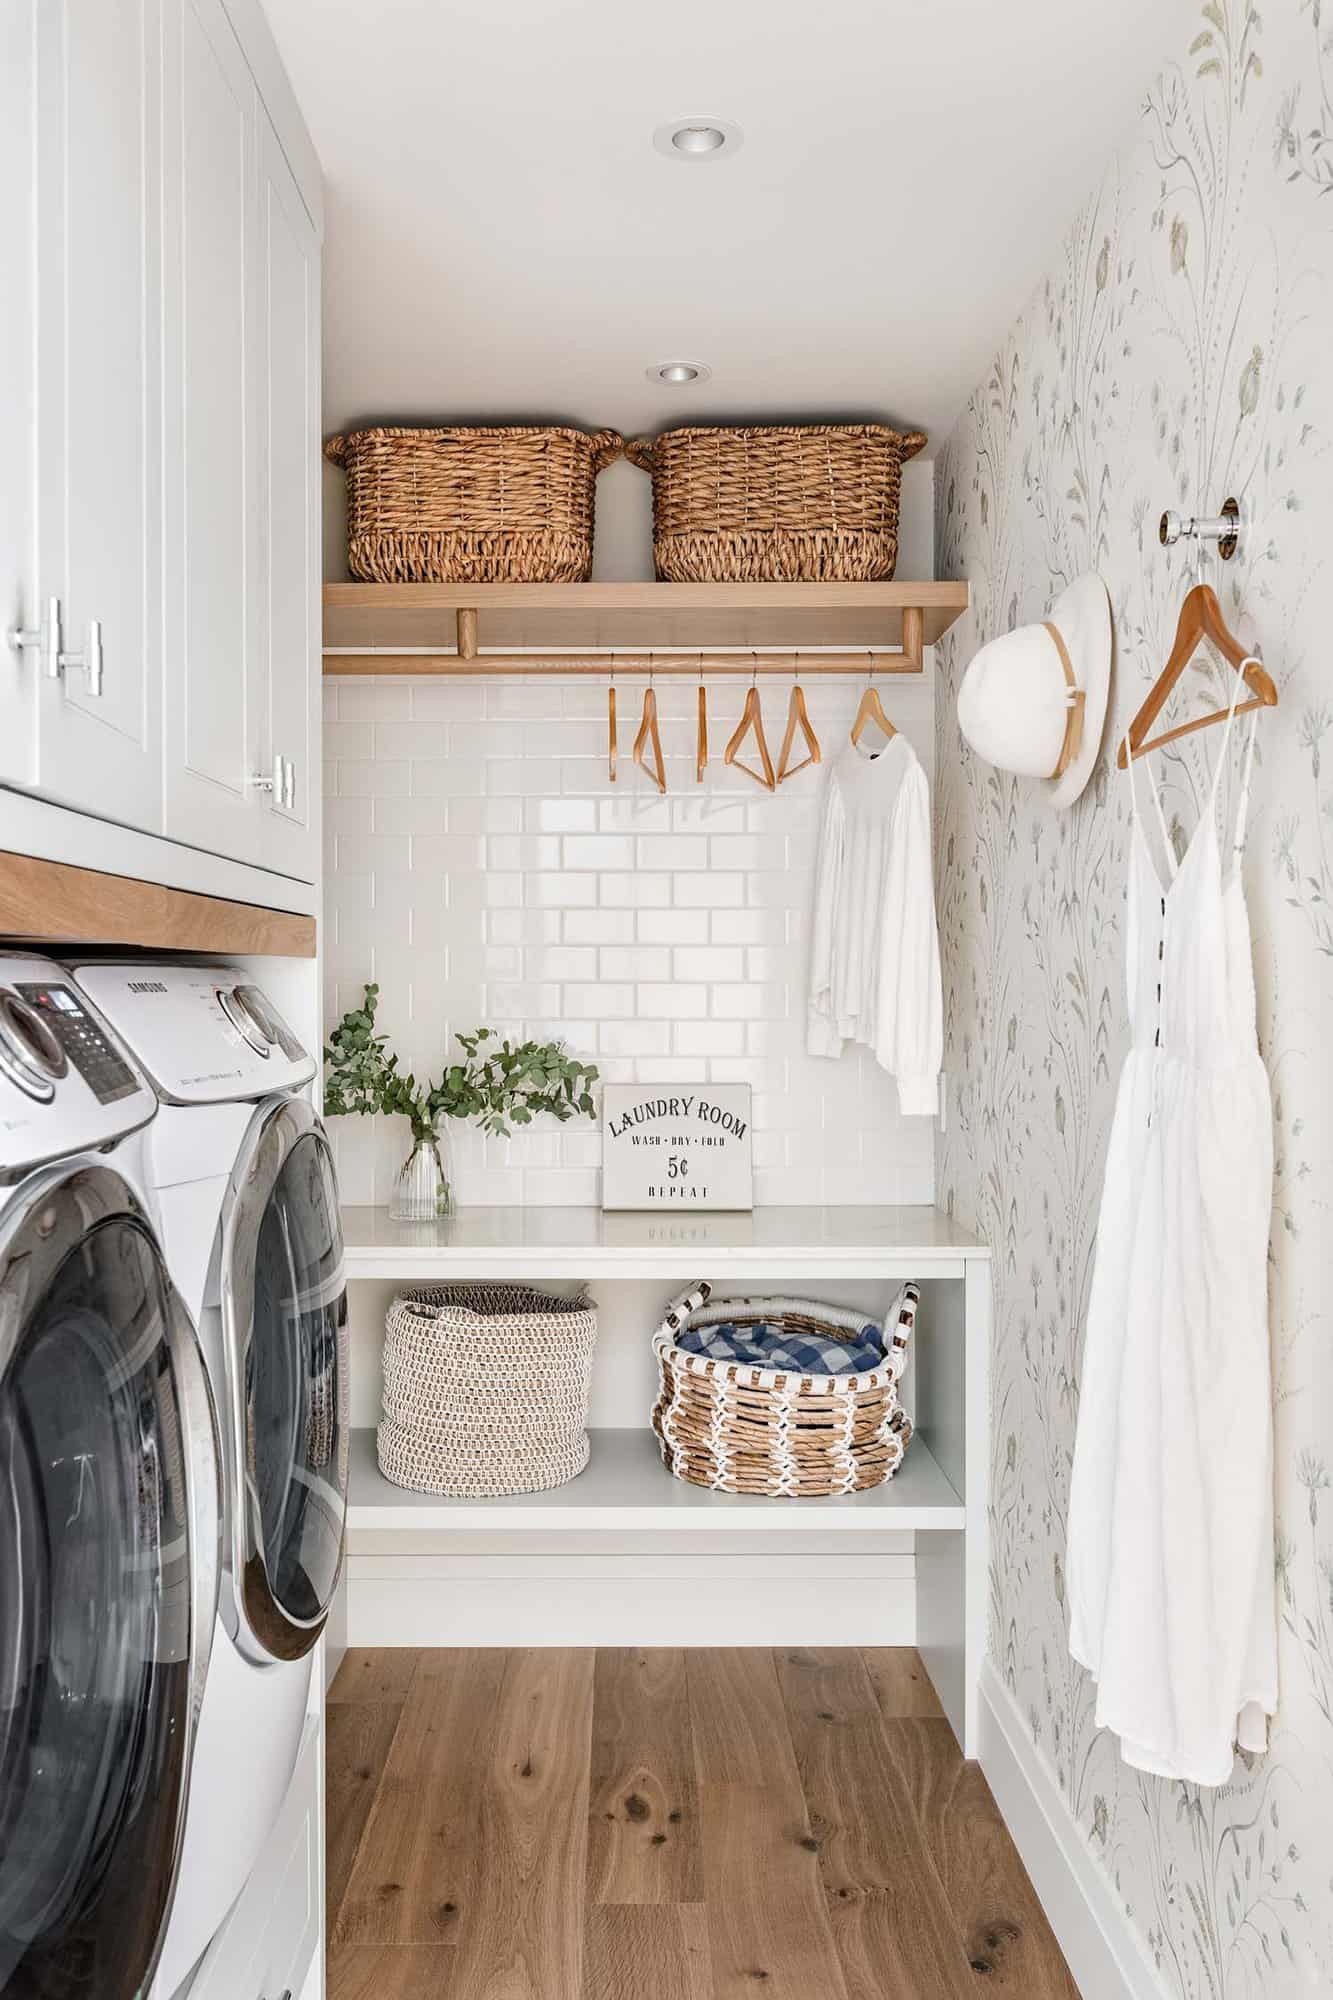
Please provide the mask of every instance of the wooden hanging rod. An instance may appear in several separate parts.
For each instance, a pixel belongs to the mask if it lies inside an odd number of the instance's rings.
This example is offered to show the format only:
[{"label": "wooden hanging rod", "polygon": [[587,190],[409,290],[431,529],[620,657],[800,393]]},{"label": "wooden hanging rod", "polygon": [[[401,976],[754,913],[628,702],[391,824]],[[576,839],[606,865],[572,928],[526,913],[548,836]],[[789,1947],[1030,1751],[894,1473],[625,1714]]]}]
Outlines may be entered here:
[{"label": "wooden hanging rod", "polygon": [[695,676],[699,675],[772,676],[811,678],[830,675],[915,673],[922,671],[922,662],[905,651],[869,649],[852,652],[669,653],[621,652],[593,655],[583,652],[565,655],[424,653],[326,652],[323,657],[324,676],[394,675],[399,676],[551,675],[607,678],[613,669],[616,675]]},{"label": "wooden hanging rod", "polygon": [[325,675],[410,674],[434,675],[471,674],[606,676],[611,673],[697,676],[701,674],[770,675],[828,675],[866,672],[917,673],[923,668],[924,620],[921,609],[908,606],[902,609],[902,649],[804,653],[799,649],[776,651],[606,651],[596,654],[578,651],[544,654],[481,652],[477,646],[477,613],[469,609],[457,610],[457,649],[453,652],[324,652]]}]

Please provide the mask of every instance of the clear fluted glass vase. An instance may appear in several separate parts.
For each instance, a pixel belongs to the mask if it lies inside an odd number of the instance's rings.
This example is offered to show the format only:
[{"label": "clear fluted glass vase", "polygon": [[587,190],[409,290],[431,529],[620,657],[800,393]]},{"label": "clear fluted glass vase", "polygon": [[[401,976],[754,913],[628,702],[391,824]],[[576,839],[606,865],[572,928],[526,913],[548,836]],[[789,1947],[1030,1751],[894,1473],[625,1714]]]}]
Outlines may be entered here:
[{"label": "clear fluted glass vase", "polygon": [[450,1216],[454,1209],[452,1178],[449,1169],[448,1143],[441,1129],[415,1134],[411,1152],[398,1175],[389,1204],[389,1214],[393,1220],[411,1223],[432,1223]]}]

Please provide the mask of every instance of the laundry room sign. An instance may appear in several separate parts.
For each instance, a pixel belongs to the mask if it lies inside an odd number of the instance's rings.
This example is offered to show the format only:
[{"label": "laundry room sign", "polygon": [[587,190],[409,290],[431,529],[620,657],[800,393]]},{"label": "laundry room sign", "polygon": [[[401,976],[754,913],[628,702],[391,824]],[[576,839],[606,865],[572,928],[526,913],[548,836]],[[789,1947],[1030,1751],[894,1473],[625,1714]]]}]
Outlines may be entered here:
[{"label": "laundry room sign", "polygon": [[648,1084],[607,1084],[603,1101],[603,1208],[609,1210],[707,1209],[750,1210],[753,1206],[751,1089],[749,1085],[656,1086]]}]

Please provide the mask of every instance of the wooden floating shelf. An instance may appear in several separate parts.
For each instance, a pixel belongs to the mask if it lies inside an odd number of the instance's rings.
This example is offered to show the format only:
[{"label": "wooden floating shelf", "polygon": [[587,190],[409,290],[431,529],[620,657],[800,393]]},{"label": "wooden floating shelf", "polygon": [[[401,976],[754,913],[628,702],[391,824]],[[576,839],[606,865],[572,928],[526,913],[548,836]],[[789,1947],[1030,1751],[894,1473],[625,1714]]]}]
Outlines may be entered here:
[{"label": "wooden floating shelf", "polygon": [[[701,655],[706,672],[790,672],[793,652],[811,648],[803,673],[861,671],[868,651],[883,653],[882,671],[920,671],[922,646],[934,643],[969,606],[966,582],[893,582],[856,584],[785,583],[735,584],[610,583],[485,585],[332,583],[324,586],[324,673],[566,673],[577,671],[579,654],[617,652],[617,671],[643,671],[652,652],[654,671],[698,673]],[[605,657],[588,663],[586,672],[605,672]]]},{"label": "wooden floating shelf", "polygon": [[231,955],[269,955],[314,958],[316,950],[316,919],[273,907],[254,905],[6,851],[0,853],[0,934],[11,940],[51,945],[71,942],[161,950],[183,950]]}]

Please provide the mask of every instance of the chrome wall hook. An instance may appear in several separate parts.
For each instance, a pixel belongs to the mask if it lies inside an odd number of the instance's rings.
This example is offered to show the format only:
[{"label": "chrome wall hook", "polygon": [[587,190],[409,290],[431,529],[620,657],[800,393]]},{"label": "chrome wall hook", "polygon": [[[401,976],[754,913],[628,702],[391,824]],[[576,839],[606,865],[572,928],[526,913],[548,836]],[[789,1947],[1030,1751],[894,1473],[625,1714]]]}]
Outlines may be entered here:
[{"label": "chrome wall hook", "polygon": [[1182,540],[1195,541],[1201,553],[1203,543],[1214,542],[1220,560],[1229,561],[1237,552],[1239,539],[1240,509],[1238,501],[1233,497],[1227,497],[1218,516],[1184,516],[1172,510],[1163,511],[1159,524],[1159,539],[1162,545],[1169,547]]}]

